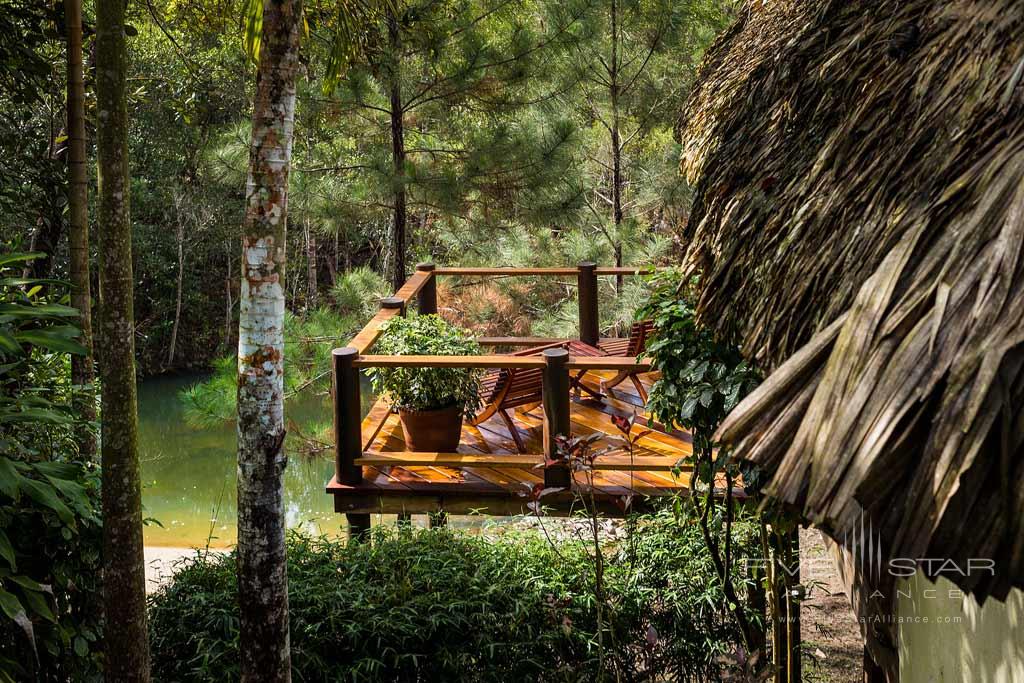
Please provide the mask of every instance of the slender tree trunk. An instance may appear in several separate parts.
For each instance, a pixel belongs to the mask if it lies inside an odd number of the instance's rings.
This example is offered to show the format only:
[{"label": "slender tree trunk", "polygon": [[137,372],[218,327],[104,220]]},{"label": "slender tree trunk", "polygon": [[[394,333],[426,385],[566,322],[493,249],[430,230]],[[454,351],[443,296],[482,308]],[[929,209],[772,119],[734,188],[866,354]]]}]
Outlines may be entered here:
[{"label": "slender tree trunk", "polygon": [[776,683],[799,683],[802,679],[802,650],[800,602],[793,594],[794,588],[800,584],[799,529],[783,531],[773,530],[772,536],[776,583],[774,587],[775,613],[775,622],[773,626],[773,649],[777,667],[775,677]]},{"label": "slender tree trunk", "polygon": [[[613,163],[612,192],[613,216],[615,241],[613,245],[615,265],[621,267],[623,259],[621,227],[623,219],[622,200],[621,142],[620,131],[619,98],[620,91],[619,76],[619,54],[618,5],[617,0],[611,0],[611,36],[610,95],[612,109],[611,132],[612,159]],[[616,275],[616,292],[620,294],[625,280],[622,275]]]},{"label": "slender tree trunk", "polygon": [[184,269],[184,222],[181,215],[180,206],[181,199],[176,196],[176,237],[178,266],[177,271],[176,306],[166,366],[170,368],[173,364],[181,315]]},{"label": "slender tree trunk", "polygon": [[227,258],[227,272],[225,282],[225,330],[224,343],[225,347],[230,346],[232,339],[233,309],[234,307],[232,286],[233,282],[233,272],[232,265],[234,257],[229,246]]},{"label": "slender tree trunk", "polygon": [[96,68],[98,178],[100,241],[101,336],[105,349],[101,366],[102,392],[102,497],[104,568],[105,642],[106,679],[110,681],[149,681],[149,665],[139,463],[137,445],[137,408],[134,345],[133,289],[126,83],[125,3],[121,0],[96,0]]},{"label": "slender tree trunk", "polygon": [[[67,35],[67,121],[68,143],[68,190],[71,302],[80,312],[79,322],[82,332],[80,340],[87,352],[84,356],[72,355],[71,360],[72,383],[75,388],[76,410],[82,419],[93,423],[96,417],[94,398],[94,368],[93,364],[89,254],[88,199],[88,177],[85,138],[83,58],[82,45],[81,0],[64,0]],[[81,455],[90,459],[95,455],[96,445],[95,435],[90,425],[79,436]]]},{"label": "slender tree trunk", "polygon": [[394,179],[393,256],[394,256],[392,282],[395,292],[403,285],[406,279],[405,253],[406,249],[407,207],[405,184],[405,166],[406,156],[404,142],[404,116],[401,93],[401,56],[402,44],[399,24],[393,8],[389,6],[387,21],[391,50],[390,83],[390,112]]},{"label": "slender tree trunk", "polygon": [[283,476],[287,461],[283,446],[285,437],[283,379],[287,197],[293,135],[301,12],[298,0],[265,0],[252,125],[242,253],[242,271],[239,323],[238,432],[238,578],[241,618],[240,649],[241,681],[266,682],[291,681],[283,492]]},{"label": "slender tree trunk", "polygon": [[332,287],[337,283],[338,275],[337,268],[338,264],[339,244],[339,238],[336,230],[333,235],[333,248],[331,256],[327,261],[330,282]]},{"label": "slender tree trunk", "polygon": [[311,229],[309,218],[307,217],[304,223],[307,257],[307,308],[315,308],[318,296],[317,265],[316,239]]},{"label": "slender tree trunk", "polygon": [[[42,256],[27,263],[23,271],[23,277],[48,278],[53,275],[54,257],[58,248],[63,227],[63,207],[61,201],[62,188],[56,179],[47,178],[47,183],[43,190],[46,195],[46,201],[37,218],[36,226],[31,236],[29,252],[41,252]],[[54,120],[53,110],[51,107],[49,116],[50,120],[50,136],[46,154],[47,162],[59,160],[64,150],[56,140],[65,132]]]}]

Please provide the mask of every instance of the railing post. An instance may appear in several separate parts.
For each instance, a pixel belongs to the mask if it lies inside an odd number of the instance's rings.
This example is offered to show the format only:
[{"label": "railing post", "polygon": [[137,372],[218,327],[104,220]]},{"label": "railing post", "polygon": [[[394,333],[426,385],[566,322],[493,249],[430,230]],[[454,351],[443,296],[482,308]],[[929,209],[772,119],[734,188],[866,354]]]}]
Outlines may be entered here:
[{"label": "railing post", "polygon": [[[357,485],[362,481],[362,468],[355,464],[355,460],[362,455],[360,411],[360,390],[358,369],[353,364],[359,354],[357,349],[350,347],[332,349],[332,391],[334,399],[333,426],[335,445],[335,477],[340,484]],[[346,514],[352,537],[356,537],[369,530],[371,517],[367,514]]]},{"label": "railing post", "polygon": [[436,277],[433,273],[435,266],[433,263],[421,263],[416,266],[417,272],[425,272],[431,274],[418,293],[418,311],[420,315],[437,314],[437,300]]},{"label": "railing post", "polygon": [[335,472],[338,482],[350,485],[359,484],[362,479],[361,467],[354,464],[355,459],[361,456],[360,393],[358,370],[354,366],[354,361],[359,355],[357,349],[350,347],[332,349],[333,375],[335,456]]},{"label": "railing post", "polygon": [[[548,460],[557,459],[556,435],[570,436],[570,410],[569,391],[570,387],[568,367],[569,352],[563,348],[543,350],[544,363],[542,393],[544,415],[543,430],[544,457]],[[544,474],[544,483],[546,487],[571,488],[571,474],[566,466],[545,467]]]},{"label": "railing post", "polygon": [[583,262],[578,265],[578,295],[579,317],[579,339],[585,343],[596,347],[599,340],[599,325],[598,294],[596,270],[596,264],[592,262]]},{"label": "railing post", "polygon": [[382,309],[397,309],[400,311],[400,315],[405,316],[406,310],[406,303],[402,298],[393,296],[380,299],[380,305]]}]

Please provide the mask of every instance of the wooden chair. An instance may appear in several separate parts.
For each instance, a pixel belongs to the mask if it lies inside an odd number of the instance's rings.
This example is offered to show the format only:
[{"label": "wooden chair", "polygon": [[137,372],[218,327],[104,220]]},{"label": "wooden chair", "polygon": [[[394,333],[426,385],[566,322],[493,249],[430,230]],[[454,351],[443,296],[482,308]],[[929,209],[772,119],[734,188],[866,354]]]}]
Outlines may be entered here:
[{"label": "wooden chair", "polygon": [[[515,443],[519,453],[527,453],[526,448],[513,420],[508,411],[514,408],[536,405],[542,401],[543,371],[538,368],[496,368],[487,372],[481,382],[481,395],[485,405],[478,414],[467,422],[471,425],[479,425],[497,413],[507,427]],[[514,356],[529,356],[536,355],[549,348],[557,348],[567,346],[563,341],[507,354]]]},{"label": "wooden chair", "polygon": [[[654,328],[653,320],[646,320],[633,323],[628,338],[606,340],[599,344],[599,348],[609,356],[637,357],[643,352]],[[600,384],[602,392],[606,392],[628,378],[637,390],[643,402],[647,402],[648,395],[638,377],[638,372],[634,370],[622,370],[614,377],[606,381],[602,380]]]}]

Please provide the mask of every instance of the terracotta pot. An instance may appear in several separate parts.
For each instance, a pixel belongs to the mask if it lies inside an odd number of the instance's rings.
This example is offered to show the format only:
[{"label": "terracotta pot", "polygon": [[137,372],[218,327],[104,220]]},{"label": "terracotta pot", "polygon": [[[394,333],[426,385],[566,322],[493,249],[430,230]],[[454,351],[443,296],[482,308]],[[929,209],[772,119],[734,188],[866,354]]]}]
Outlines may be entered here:
[{"label": "terracotta pot", "polygon": [[463,406],[455,405],[437,410],[414,411],[400,409],[399,414],[405,436],[406,447],[411,451],[420,452],[456,452],[460,441]]}]

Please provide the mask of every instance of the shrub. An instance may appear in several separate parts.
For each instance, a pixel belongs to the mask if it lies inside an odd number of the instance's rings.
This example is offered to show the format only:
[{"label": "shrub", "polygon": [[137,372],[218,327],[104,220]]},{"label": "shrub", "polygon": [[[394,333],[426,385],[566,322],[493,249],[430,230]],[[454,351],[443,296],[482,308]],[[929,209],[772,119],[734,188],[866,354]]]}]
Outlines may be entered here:
[{"label": "shrub", "polygon": [[[479,406],[479,370],[467,368],[388,367],[368,369],[376,394],[385,398],[393,407],[416,411],[445,408],[454,405],[463,405],[467,413],[473,413]],[[481,349],[469,331],[449,323],[436,314],[393,318],[382,325],[375,349],[384,355],[478,355]]]},{"label": "shrub", "polygon": [[[376,527],[371,543],[350,543],[292,533],[288,545],[292,658],[296,681],[596,681],[597,660],[592,561],[584,545],[569,539],[555,547],[535,531],[508,531],[496,537],[443,529],[414,530]],[[721,591],[692,521],[668,508],[636,520],[634,543],[613,542],[608,580],[611,643],[605,656],[630,680],[671,675],[677,680],[706,680],[717,677],[716,658],[738,635],[721,606]],[[179,564],[172,581],[151,597],[153,676],[164,681],[234,680],[238,675],[238,622],[234,556],[201,553]],[[754,527],[740,522],[735,528],[738,555],[754,551]]]},{"label": "shrub", "polygon": [[382,276],[370,268],[361,266],[339,276],[336,282],[331,289],[331,296],[334,301],[336,309],[342,314],[355,316],[361,319],[367,319],[373,316],[379,308],[379,301],[382,297],[389,296],[390,286]]},{"label": "shrub", "polygon": [[93,425],[83,424],[73,411],[68,353],[85,352],[78,343],[77,310],[62,304],[65,285],[56,281],[18,278],[15,274],[22,263],[38,256],[33,254],[0,254],[0,494],[0,681],[87,681],[100,679],[101,647],[100,564],[99,471],[93,464],[83,461],[77,448],[82,436]]},{"label": "shrub", "polygon": [[[341,314],[326,308],[306,310],[302,316],[287,313],[285,319],[286,362],[284,379],[286,400],[306,390],[325,391],[330,381],[330,355],[333,348],[343,345],[366,322],[363,318],[348,314]],[[234,420],[237,414],[237,355],[230,355],[214,361],[212,373],[204,380],[180,391],[179,398],[183,406],[185,419],[191,426],[199,428],[215,427]]]}]

